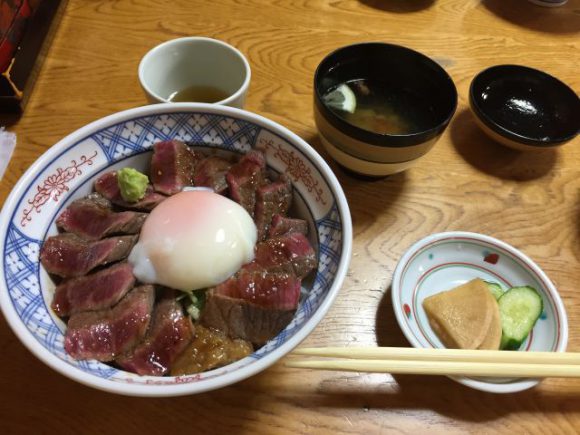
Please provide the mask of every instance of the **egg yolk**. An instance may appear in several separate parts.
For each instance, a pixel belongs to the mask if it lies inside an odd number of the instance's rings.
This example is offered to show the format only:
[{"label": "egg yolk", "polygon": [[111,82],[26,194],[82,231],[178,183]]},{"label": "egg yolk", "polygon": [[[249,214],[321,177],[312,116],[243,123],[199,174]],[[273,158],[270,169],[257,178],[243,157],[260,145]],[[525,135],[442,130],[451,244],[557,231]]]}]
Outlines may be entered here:
[{"label": "egg yolk", "polygon": [[181,192],[168,198],[156,207],[147,218],[142,228],[140,238],[129,256],[129,262],[133,265],[135,276],[142,282],[162,285],[184,291],[189,291],[214,286],[224,281],[238,271],[242,265],[251,261],[254,257],[254,248],[257,238],[257,230],[253,219],[242,206],[226,197],[210,191],[197,190]]}]

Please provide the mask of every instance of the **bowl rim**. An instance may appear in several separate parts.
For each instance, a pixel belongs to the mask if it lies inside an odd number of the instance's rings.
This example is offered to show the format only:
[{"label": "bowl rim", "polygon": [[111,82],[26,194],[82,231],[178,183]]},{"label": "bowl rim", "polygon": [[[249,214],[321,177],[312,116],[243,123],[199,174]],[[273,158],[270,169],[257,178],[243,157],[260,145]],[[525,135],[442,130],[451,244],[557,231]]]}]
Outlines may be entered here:
[{"label": "bowl rim", "polygon": [[[458,105],[458,95],[456,85],[447,71],[438,63],[423,53],[401,45],[378,41],[351,44],[337,48],[325,56],[316,67],[313,81],[315,109],[335,128],[347,135],[361,141],[377,146],[388,148],[400,148],[421,143],[436,137],[445,130],[455,113]],[[440,74],[443,84],[448,86],[452,96],[451,110],[442,121],[433,127],[419,132],[398,135],[394,134],[379,134],[356,126],[345,121],[329,109],[322,101],[323,96],[319,93],[318,84],[322,78],[324,64],[342,52],[348,50],[352,50],[365,47],[373,47],[398,51],[409,54],[426,63]]]},{"label": "bowl rim", "polygon": [[[285,127],[260,115],[248,111],[227,106],[203,103],[162,103],[138,107],[114,113],[89,123],[72,132],[47,149],[28,169],[15,184],[6,200],[0,213],[0,231],[5,234],[15,204],[33,177],[42,170],[46,161],[58,157],[61,152],[93,132],[114,124],[125,122],[133,118],[160,115],[176,112],[192,112],[200,111],[217,115],[231,116],[271,130],[279,134],[298,147],[315,165],[326,180],[335,199],[342,223],[342,253],[334,281],[320,306],[296,333],[279,347],[263,357],[244,367],[208,380],[201,386],[197,382],[166,385],[150,385],[123,383],[97,377],[67,363],[56,356],[37,341],[23,324],[10,301],[4,280],[0,280],[0,308],[10,328],[28,350],[40,360],[59,373],[82,384],[104,391],[130,396],[161,397],[195,394],[220,388],[241,381],[266,369],[288,353],[309,335],[325,316],[338,294],[346,276],[351,258],[352,242],[352,221],[346,197],[336,177],[328,165],[312,146]],[[4,249],[4,237],[0,241],[0,249]]]},{"label": "bowl rim", "polygon": [[[568,317],[562,300],[555,286],[542,269],[528,256],[516,248],[500,240],[490,236],[478,233],[465,231],[446,231],[431,234],[416,241],[406,250],[397,264],[393,276],[391,287],[391,299],[397,323],[408,341],[413,347],[422,348],[422,345],[411,331],[405,320],[403,308],[398,297],[402,290],[399,286],[401,282],[404,268],[413,255],[428,245],[435,244],[442,240],[452,238],[469,239],[486,243],[495,244],[520,260],[536,274],[540,277],[546,285],[546,290],[550,295],[554,303],[554,308],[560,320],[560,335],[561,339],[558,343],[556,352],[565,352],[568,342]],[[464,385],[482,391],[494,393],[512,393],[522,391],[533,387],[539,383],[541,379],[518,379],[505,383],[495,383],[473,378],[456,376],[449,377]]]},{"label": "bowl rim", "polygon": [[489,128],[496,133],[510,140],[532,146],[547,149],[555,147],[571,140],[579,134],[580,130],[580,126],[575,132],[571,132],[561,136],[552,137],[547,140],[542,140],[517,133],[497,123],[480,105],[479,99],[475,91],[475,87],[486,81],[488,75],[496,71],[504,72],[504,76],[511,72],[517,71],[538,77],[551,82],[560,87],[563,91],[575,96],[579,102],[577,95],[567,84],[555,77],[541,70],[522,65],[514,64],[500,64],[491,66],[481,71],[475,75],[470,84],[469,91],[469,98],[470,106],[475,115]]}]

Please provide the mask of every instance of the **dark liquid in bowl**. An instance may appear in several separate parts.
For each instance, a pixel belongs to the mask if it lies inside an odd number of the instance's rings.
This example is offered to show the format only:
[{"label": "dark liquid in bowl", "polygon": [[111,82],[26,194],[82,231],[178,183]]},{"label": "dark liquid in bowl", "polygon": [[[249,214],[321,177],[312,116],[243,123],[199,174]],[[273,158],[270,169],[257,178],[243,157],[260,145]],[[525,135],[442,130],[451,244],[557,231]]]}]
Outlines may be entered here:
[{"label": "dark liquid in bowl", "polygon": [[192,102],[215,103],[225,99],[230,95],[219,88],[208,86],[191,86],[172,93],[168,98],[169,101],[174,102]]},{"label": "dark liquid in bowl", "polygon": [[[380,134],[405,135],[427,130],[435,124],[435,110],[425,99],[406,89],[397,88],[381,82],[364,79],[357,79],[346,83],[356,96],[356,109],[352,113],[329,106],[330,110],[349,123],[360,128]],[[335,90],[338,86],[330,89],[326,96]]]}]

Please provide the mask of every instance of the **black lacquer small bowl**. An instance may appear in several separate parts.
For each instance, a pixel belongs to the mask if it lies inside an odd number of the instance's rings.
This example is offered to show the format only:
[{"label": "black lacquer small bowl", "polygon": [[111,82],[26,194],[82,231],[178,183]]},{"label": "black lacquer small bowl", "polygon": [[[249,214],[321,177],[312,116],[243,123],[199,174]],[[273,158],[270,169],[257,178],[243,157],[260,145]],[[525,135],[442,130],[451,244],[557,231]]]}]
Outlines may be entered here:
[{"label": "black lacquer small bowl", "polygon": [[541,71],[529,67],[514,65],[499,65],[488,68],[477,75],[471,83],[469,96],[471,109],[478,124],[488,136],[506,146],[519,150],[541,150],[559,146],[575,138],[580,131],[580,100],[574,91],[561,81]]}]

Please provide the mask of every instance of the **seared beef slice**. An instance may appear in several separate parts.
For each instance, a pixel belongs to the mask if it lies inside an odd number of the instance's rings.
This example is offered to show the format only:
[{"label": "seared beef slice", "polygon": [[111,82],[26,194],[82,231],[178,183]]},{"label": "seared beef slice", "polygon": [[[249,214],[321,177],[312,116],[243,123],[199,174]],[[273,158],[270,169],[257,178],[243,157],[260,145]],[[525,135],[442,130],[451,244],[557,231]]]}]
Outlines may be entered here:
[{"label": "seared beef slice", "polygon": [[312,270],[316,268],[317,264],[316,254],[308,240],[303,234],[296,232],[293,232],[272,238],[257,244],[255,250],[255,256],[254,263],[265,269],[272,270],[287,270],[290,266],[298,278],[303,278]]},{"label": "seared beef slice", "polygon": [[293,318],[295,309],[275,309],[267,308],[242,300],[233,298],[215,293],[215,290],[210,290],[207,296],[206,303],[200,319],[203,325],[221,330],[231,337],[244,339],[260,346],[278,334]]},{"label": "seared beef slice", "polygon": [[49,237],[42,246],[40,252],[40,260],[45,269],[50,273],[64,277],[74,277],[84,275],[98,266],[109,264],[127,257],[137,240],[137,236],[130,236],[112,237],[92,242],[87,241],[69,233],[65,233]]},{"label": "seared beef slice", "polygon": [[131,203],[124,200],[121,195],[116,172],[115,171],[102,174],[96,181],[94,187],[96,192],[116,205],[126,208],[138,210],[150,211],[167,197],[154,191],[152,186],[148,186],[144,197],[137,202]]},{"label": "seared beef slice", "polygon": [[273,217],[269,230],[268,237],[271,238],[282,235],[292,232],[297,232],[306,235],[308,234],[308,224],[305,220],[301,219],[289,218],[278,214]]},{"label": "seared beef slice", "polygon": [[226,174],[232,165],[229,161],[217,156],[211,156],[202,160],[196,165],[194,179],[194,186],[205,187],[210,187],[217,193],[224,194],[228,187],[226,180]]},{"label": "seared beef slice", "polygon": [[261,186],[257,190],[256,195],[255,214],[254,218],[258,231],[258,240],[263,240],[267,237],[269,228],[272,221],[273,216],[277,214],[285,215],[289,209],[292,199],[292,187],[290,181],[285,175],[281,175],[277,181],[273,183]]},{"label": "seared beef slice", "polygon": [[291,320],[299,302],[301,279],[317,266],[316,255],[308,240],[302,233],[292,232],[257,244],[255,260],[245,266],[233,277],[209,291],[205,307],[201,315],[200,321],[203,325],[222,330],[231,337],[247,340],[257,345],[261,345],[278,334]]},{"label": "seared beef slice", "polygon": [[193,326],[189,318],[184,315],[181,304],[173,298],[166,298],[157,303],[154,312],[152,325],[143,342],[137,346],[133,352],[122,356],[116,361],[120,366],[129,371],[142,375],[162,376],[167,373],[173,363],[193,338]]},{"label": "seared beef slice", "polygon": [[111,361],[118,355],[129,351],[144,337],[150,322],[154,299],[154,286],[145,285],[134,289],[125,296],[114,308],[99,311],[85,312],[75,314],[70,317],[65,335],[65,349],[74,359],[96,359],[100,361]]},{"label": "seared beef slice", "polygon": [[119,263],[95,273],[77,278],[70,279],[57,286],[52,304],[53,309],[58,316],[65,317],[78,312],[85,311],[93,311],[108,308],[116,304],[133,286],[135,282],[135,278],[132,272],[132,266],[127,263]]},{"label": "seared beef slice", "polygon": [[260,269],[249,269],[243,268],[239,273],[214,288],[215,294],[243,300],[269,309],[282,310],[294,310],[298,305],[300,293],[301,280],[292,273],[280,272],[276,272]]},{"label": "seared beef slice", "polygon": [[230,169],[226,175],[226,179],[229,189],[230,197],[244,207],[253,218],[256,199],[256,190],[264,183],[265,177],[265,167],[266,165],[265,158],[262,152],[256,150],[252,150],[246,154],[234,165]]},{"label": "seared beef slice", "polygon": [[130,211],[116,213],[112,211],[110,202],[101,196],[96,194],[92,194],[85,198],[75,200],[59,217],[56,222],[57,226],[64,231],[73,233],[84,239],[91,240],[97,240],[110,235],[117,234],[135,234],[139,232],[147,215],[146,213],[141,213]]},{"label": "seared beef slice", "polygon": [[189,186],[193,185],[194,170],[196,162],[200,158],[189,147],[182,142],[175,140],[159,142],[154,145],[154,150],[151,162],[151,180],[156,191],[168,195],[172,195],[181,191],[183,187]]},{"label": "seared beef slice", "polygon": [[298,304],[300,293],[300,280],[292,273],[277,272],[255,269],[242,269],[236,276],[219,285],[209,292],[207,300],[200,321],[203,325],[221,330],[231,337],[244,339],[260,346],[278,334],[288,323],[292,318]]}]

